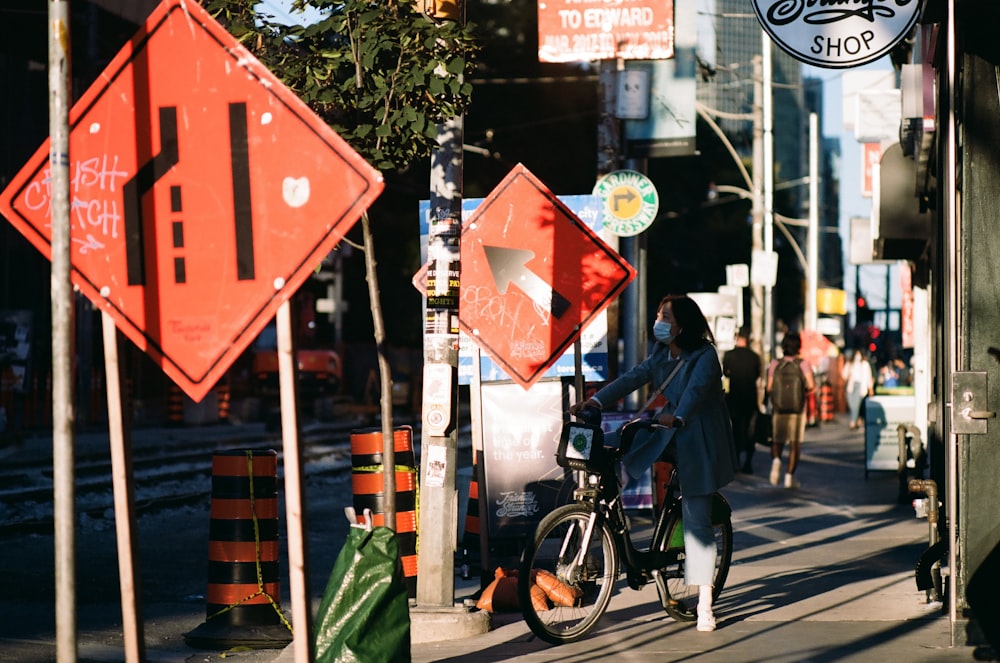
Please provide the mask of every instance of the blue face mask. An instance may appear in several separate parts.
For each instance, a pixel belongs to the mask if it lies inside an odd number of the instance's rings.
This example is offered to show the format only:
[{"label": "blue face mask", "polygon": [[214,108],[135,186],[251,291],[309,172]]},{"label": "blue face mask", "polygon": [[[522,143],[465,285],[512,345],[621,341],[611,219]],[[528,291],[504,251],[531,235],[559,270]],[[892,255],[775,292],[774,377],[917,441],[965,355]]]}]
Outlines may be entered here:
[{"label": "blue face mask", "polygon": [[656,340],[667,345],[674,340],[670,323],[658,320],[654,322],[653,329],[653,335]]}]

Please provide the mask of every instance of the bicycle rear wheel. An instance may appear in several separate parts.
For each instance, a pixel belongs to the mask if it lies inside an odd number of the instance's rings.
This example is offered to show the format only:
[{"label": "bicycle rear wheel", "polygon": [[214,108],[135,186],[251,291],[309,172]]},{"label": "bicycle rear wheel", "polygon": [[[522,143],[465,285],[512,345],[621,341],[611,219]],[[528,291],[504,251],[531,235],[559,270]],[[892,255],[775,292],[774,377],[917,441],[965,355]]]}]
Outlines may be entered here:
[{"label": "bicycle rear wheel", "polygon": [[570,504],[555,510],[540,522],[533,541],[526,546],[519,571],[518,587],[521,610],[527,624],[538,637],[552,644],[570,643],[584,637],[596,624],[607,609],[618,574],[617,550],[610,529],[598,518],[588,534],[592,509],[581,504]]},{"label": "bicycle rear wheel", "polygon": [[[671,562],[661,570],[657,582],[665,611],[677,621],[694,621],[697,617],[696,608],[699,596],[699,587],[685,584],[685,557],[683,547],[683,528],[679,502],[667,528],[667,534],[662,543],[662,548],[671,551]],[[730,507],[723,496],[717,494],[713,506],[713,532],[716,550],[716,565],[713,583],[713,601],[717,599],[724,586],[732,560],[733,538]]]}]

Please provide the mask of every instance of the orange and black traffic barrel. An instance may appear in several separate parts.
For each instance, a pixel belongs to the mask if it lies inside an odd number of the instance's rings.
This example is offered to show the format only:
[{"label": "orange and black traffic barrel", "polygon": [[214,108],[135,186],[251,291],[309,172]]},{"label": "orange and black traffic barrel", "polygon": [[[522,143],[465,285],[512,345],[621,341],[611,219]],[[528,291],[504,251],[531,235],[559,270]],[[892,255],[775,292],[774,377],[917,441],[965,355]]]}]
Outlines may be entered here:
[{"label": "orange and black traffic barrel", "polygon": [[183,423],[184,419],[184,397],[181,389],[171,382],[168,386],[167,403],[167,409],[168,423],[172,425],[178,425]]},{"label": "orange and black traffic barrel", "polygon": [[219,421],[229,421],[231,397],[231,387],[228,376],[217,384],[215,388],[217,394],[218,402],[217,410],[218,414]]},{"label": "orange and black traffic barrel", "polygon": [[[395,496],[396,532],[405,581],[410,599],[416,597],[418,520],[417,508],[418,494],[417,470],[412,441],[412,426],[398,426],[393,432],[396,492]],[[381,429],[371,428],[351,431],[353,506],[361,521],[365,509],[372,510],[372,526],[383,526],[385,522],[385,498],[383,468],[383,439]]]},{"label": "orange and black traffic barrel", "polygon": [[291,626],[281,609],[278,532],[277,453],[273,450],[234,450],[216,452],[213,456],[212,492],[209,537],[208,587],[206,597],[206,622],[183,637],[190,646],[208,648],[243,646],[251,648],[281,648],[292,641]]},{"label": "orange and black traffic barrel", "polygon": [[820,387],[820,414],[821,421],[828,422],[834,420],[834,408],[833,387],[827,382],[823,382]]}]

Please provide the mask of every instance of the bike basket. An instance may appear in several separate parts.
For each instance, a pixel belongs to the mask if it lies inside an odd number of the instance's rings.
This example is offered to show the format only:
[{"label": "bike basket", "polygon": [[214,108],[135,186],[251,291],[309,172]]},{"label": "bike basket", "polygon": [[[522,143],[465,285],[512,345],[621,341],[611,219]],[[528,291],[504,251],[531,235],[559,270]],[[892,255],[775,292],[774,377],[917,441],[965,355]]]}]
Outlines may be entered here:
[{"label": "bike basket", "polygon": [[558,465],[575,470],[590,470],[595,471],[600,469],[604,451],[604,432],[599,426],[577,422],[571,422],[564,425],[562,431],[556,455]]}]

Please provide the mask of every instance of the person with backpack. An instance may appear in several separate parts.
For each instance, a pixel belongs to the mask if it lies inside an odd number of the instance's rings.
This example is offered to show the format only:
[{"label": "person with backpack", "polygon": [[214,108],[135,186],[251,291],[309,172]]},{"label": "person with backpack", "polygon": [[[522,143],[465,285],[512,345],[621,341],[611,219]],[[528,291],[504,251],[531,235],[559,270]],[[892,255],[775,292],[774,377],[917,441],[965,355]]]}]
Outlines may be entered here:
[{"label": "person with backpack", "polygon": [[773,427],[772,464],[769,480],[772,485],[778,485],[781,478],[782,457],[785,446],[789,446],[788,468],[784,478],[784,487],[797,488],[800,484],[794,476],[799,462],[806,425],[806,413],[807,397],[816,387],[813,369],[807,360],[801,356],[801,336],[795,332],[789,332],[784,335],[781,345],[783,356],[772,360],[768,366],[766,390],[773,413],[772,423]]}]

